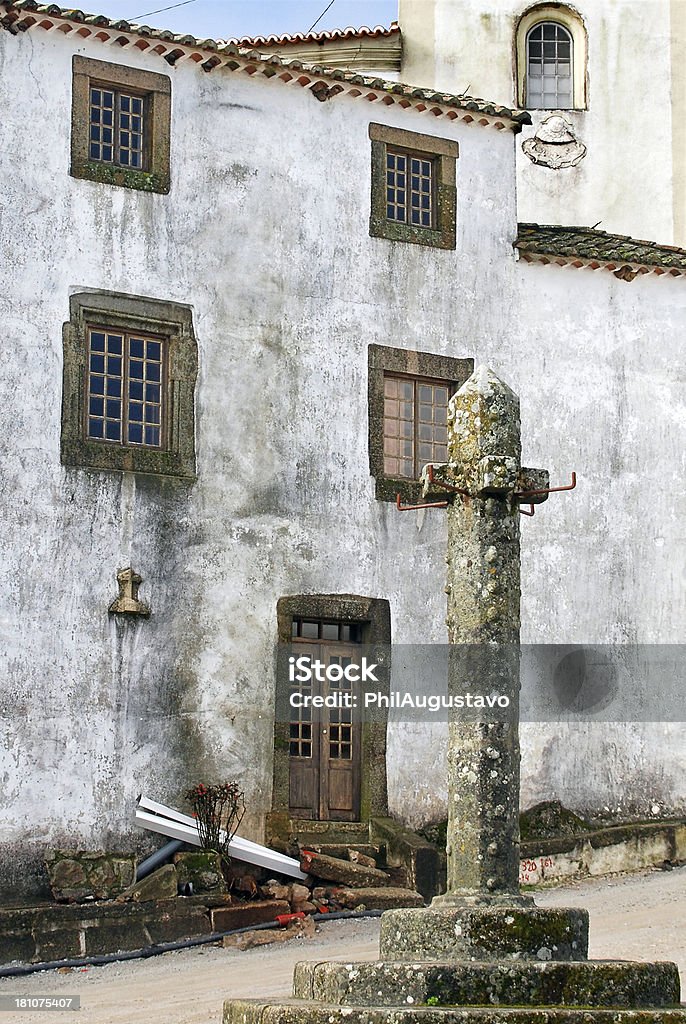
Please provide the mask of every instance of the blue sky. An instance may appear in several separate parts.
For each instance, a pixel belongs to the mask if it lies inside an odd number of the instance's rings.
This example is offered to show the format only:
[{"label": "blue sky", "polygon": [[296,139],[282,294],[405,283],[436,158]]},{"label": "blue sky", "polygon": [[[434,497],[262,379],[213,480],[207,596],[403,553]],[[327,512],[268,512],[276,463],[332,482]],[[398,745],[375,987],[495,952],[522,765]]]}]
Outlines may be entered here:
[{"label": "blue sky", "polygon": [[[149,13],[179,2],[179,0],[86,0],[80,7],[91,13],[103,14],[111,18],[126,19],[201,37],[224,38],[239,36],[291,32],[306,32],[327,7],[329,0],[194,0],[156,14]],[[397,0],[334,0],[331,7],[317,24],[315,31],[343,27],[381,24],[388,26],[397,16]]]}]

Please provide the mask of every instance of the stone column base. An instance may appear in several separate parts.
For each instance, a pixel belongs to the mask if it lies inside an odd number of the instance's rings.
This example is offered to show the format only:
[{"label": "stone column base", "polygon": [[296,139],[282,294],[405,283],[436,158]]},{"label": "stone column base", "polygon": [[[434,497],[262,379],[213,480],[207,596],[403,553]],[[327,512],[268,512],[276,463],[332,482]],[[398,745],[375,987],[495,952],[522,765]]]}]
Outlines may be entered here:
[{"label": "stone column base", "polygon": [[382,960],[416,960],[425,961],[468,960],[491,961],[495,960],[574,961],[586,960],[588,953],[588,912],[581,909],[545,909],[536,907],[506,906],[484,906],[442,907],[435,904],[426,909],[390,910],[381,917],[380,956]]}]

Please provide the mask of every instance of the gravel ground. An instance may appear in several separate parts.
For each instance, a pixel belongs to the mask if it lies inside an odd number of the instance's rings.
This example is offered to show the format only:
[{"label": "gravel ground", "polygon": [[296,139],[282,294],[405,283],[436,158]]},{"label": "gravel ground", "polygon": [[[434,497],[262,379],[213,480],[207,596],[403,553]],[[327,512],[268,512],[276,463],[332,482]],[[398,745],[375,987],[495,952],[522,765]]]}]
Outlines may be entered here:
[{"label": "gravel ground", "polygon": [[[16,979],[0,979],[0,995],[80,995],[82,1007],[80,1014],[21,1011],[0,1011],[0,1024],[42,1024],[76,1019],[88,1024],[220,1024],[224,998],[289,995],[293,965],[301,959],[373,960],[377,957],[379,920],[336,921],[322,926],[314,938],[240,952],[210,946],[166,954],[155,958],[72,971],[68,973],[47,972]],[[587,881],[536,894],[540,906],[585,906],[591,913],[591,957],[599,959],[673,960],[678,962],[686,989],[686,866],[669,872],[655,872],[627,877]]]}]

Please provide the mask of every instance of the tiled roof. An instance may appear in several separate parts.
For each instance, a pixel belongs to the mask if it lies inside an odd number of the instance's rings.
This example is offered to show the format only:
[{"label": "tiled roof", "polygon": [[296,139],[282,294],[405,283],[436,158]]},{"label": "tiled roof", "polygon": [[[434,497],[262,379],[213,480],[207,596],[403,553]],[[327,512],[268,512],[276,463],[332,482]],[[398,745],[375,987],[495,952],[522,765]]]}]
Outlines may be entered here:
[{"label": "tiled roof", "polygon": [[309,88],[317,99],[324,101],[341,94],[380,102],[386,106],[398,106],[466,122],[518,132],[523,124],[532,123],[528,112],[509,108],[467,95],[441,93],[379,78],[371,78],[352,72],[312,65],[244,49],[233,43],[178,34],[99,15],[90,15],[74,9],[64,9],[52,4],[42,4],[34,0],[0,0],[0,26],[13,34],[37,28],[49,31],[54,28],[66,35],[73,32],[78,36],[133,49],[162,58],[173,66],[183,60],[191,60],[208,73],[220,66],[231,71],[280,79],[285,84]]},{"label": "tiled roof", "polygon": [[603,268],[613,271],[620,279],[631,280],[638,274],[652,273],[679,276],[686,273],[686,250],[679,247],[641,240],[629,236],[613,234],[588,227],[541,225],[533,223],[519,223],[515,245],[523,258],[529,262],[552,263],[577,267]]},{"label": "tiled roof", "polygon": [[398,23],[394,21],[390,27],[377,26],[373,28],[365,26],[358,28],[348,27],[344,29],[336,29],[314,33],[302,33],[248,37],[232,37],[227,41],[242,47],[251,47],[257,49],[262,49],[266,46],[281,46],[289,44],[316,43],[324,43],[332,41],[358,39],[388,37],[401,34]]}]

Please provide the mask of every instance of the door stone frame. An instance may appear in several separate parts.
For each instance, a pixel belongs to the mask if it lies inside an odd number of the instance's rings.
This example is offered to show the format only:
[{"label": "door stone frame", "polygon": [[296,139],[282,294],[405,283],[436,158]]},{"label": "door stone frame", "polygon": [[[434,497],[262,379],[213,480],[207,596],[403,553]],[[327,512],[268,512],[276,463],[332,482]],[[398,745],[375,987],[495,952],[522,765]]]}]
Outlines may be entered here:
[{"label": "door stone frame", "polygon": [[[302,594],[281,597],[277,603],[278,643],[290,643],[292,638],[292,620],[297,617],[320,619],[360,624],[362,628],[362,644],[367,645],[382,645],[390,651],[391,635],[390,605],[388,600],[348,594]],[[387,712],[375,715],[375,721],[362,723],[360,783],[360,820],[365,822],[374,816],[388,816],[388,801],[386,763]],[[267,830],[269,839],[289,839],[289,723],[274,721],[274,754],[272,810],[268,817]],[[390,685],[390,657],[378,671],[379,691],[388,694]],[[277,672],[284,670],[280,666],[281,659],[277,659]]]}]

